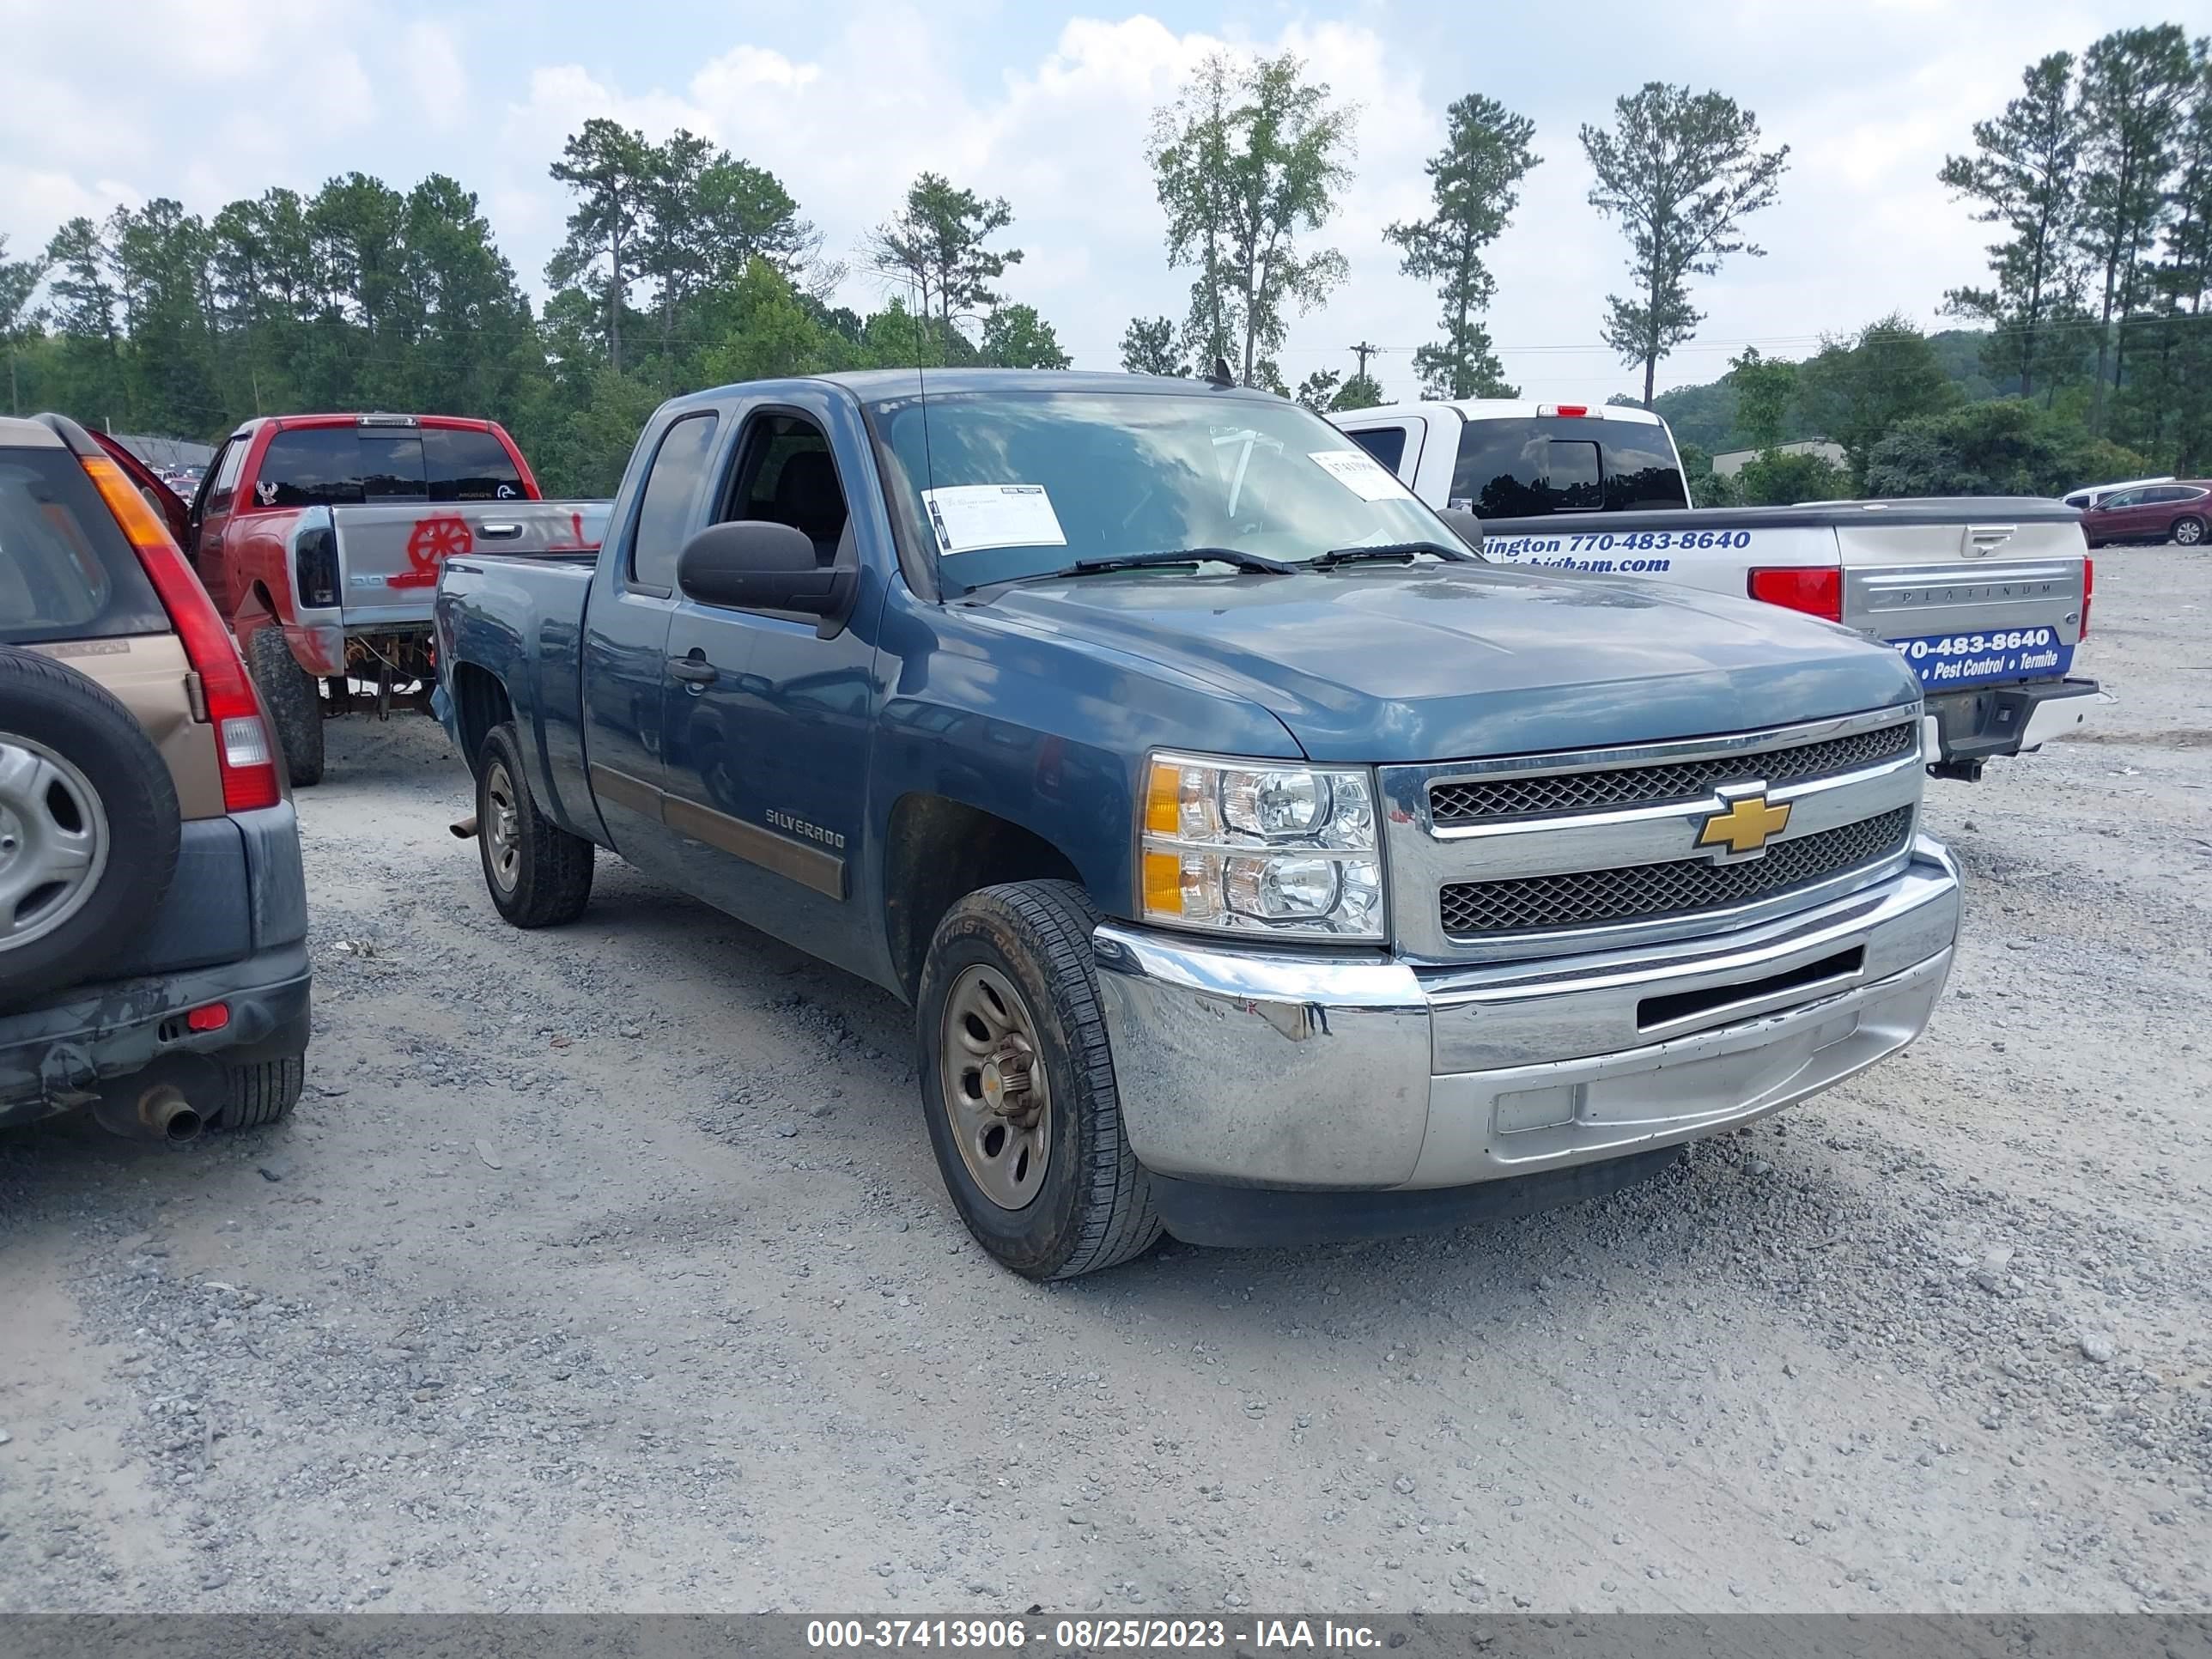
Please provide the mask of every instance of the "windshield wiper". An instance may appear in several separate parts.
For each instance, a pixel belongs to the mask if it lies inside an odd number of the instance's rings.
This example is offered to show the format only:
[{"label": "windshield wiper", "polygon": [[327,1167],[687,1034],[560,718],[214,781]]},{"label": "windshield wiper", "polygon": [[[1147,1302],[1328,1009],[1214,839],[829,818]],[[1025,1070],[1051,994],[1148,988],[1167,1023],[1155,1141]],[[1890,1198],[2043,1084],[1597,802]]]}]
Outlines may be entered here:
[{"label": "windshield wiper", "polygon": [[1329,550],[1311,562],[1311,568],[1327,568],[1358,562],[1388,561],[1409,562],[1424,551],[1451,562],[1480,562],[1474,553],[1463,546],[1455,546],[1436,541],[1420,540],[1384,544],[1358,545]]},{"label": "windshield wiper", "polygon": [[1202,546],[1180,550],[1164,550],[1079,560],[1054,575],[1082,574],[1206,562],[1226,563],[1241,571],[1279,574],[1292,574],[1300,567],[1261,555],[1226,546]]}]

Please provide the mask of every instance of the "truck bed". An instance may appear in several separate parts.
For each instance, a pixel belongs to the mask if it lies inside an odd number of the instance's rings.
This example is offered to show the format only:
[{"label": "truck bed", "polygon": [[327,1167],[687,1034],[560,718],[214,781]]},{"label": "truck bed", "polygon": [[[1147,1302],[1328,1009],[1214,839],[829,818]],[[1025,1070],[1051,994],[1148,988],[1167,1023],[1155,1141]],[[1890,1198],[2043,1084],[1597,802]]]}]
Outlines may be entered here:
[{"label": "truck bed", "polygon": [[[466,697],[477,687],[501,685],[519,728],[540,740],[525,743],[526,754],[540,767],[528,780],[537,799],[561,827],[603,842],[607,840],[586,779],[582,738],[581,669],[585,606],[594,577],[597,550],[561,550],[536,554],[476,552],[445,562],[434,594],[434,645],[441,661],[471,664],[471,672],[453,681],[453,695]],[[442,682],[436,697],[449,696]]]},{"label": "truck bed", "polygon": [[1502,562],[1658,578],[1742,597],[1751,569],[1838,568],[1837,612],[1840,621],[1897,647],[1929,692],[2064,678],[2083,630],[2087,594],[2086,549],[2075,510],[2042,498],[1972,497],[1808,503],[1787,507],[1672,509],[1484,520],[1484,555]]},{"label": "truck bed", "polygon": [[343,624],[349,629],[427,626],[441,564],[449,557],[468,554],[524,555],[595,554],[607,517],[605,501],[519,501],[433,505],[414,502],[322,508],[335,526],[340,568],[340,604]]}]

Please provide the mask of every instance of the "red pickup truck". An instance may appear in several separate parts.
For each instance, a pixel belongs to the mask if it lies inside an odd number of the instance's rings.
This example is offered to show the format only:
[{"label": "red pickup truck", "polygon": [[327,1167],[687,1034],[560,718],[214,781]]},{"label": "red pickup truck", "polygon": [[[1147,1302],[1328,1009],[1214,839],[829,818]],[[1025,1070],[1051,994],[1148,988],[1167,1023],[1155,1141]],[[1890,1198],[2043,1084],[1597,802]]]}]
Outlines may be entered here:
[{"label": "red pickup truck", "polygon": [[234,631],[276,728],[293,783],[314,784],[324,773],[323,718],[349,705],[356,683],[371,687],[378,714],[386,714],[396,696],[426,706],[434,675],[430,653],[432,608],[440,564],[456,552],[586,551],[598,546],[605,523],[606,501],[545,501],[521,453],[501,427],[488,421],[430,415],[329,414],[258,417],[244,423],[222,444],[188,510],[186,548],[203,583]]}]

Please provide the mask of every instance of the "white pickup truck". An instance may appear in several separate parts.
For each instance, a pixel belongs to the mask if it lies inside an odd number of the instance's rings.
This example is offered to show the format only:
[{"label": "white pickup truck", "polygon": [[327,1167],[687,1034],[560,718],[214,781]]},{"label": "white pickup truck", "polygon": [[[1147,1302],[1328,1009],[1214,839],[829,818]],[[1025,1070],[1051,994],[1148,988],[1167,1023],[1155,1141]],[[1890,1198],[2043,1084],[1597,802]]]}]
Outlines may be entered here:
[{"label": "white pickup truck", "polygon": [[1340,412],[1334,422],[1431,507],[1473,513],[1482,520],[1484,556],[1499,562],[1639,576],[1762,599],[1845,625],[1893,645],[1923,684],[1931,774],[1974,781],[1988,759],[2022,753],[2081,723],[2100,702],[2097,683],[2069,674],[2087,623],[2094,571],[2076,510],[2055,501],[2013,497],[1832,501],[1751,508],[1693,508],[1672,434],[1661,416],[1639,408],[1474,399]]}]

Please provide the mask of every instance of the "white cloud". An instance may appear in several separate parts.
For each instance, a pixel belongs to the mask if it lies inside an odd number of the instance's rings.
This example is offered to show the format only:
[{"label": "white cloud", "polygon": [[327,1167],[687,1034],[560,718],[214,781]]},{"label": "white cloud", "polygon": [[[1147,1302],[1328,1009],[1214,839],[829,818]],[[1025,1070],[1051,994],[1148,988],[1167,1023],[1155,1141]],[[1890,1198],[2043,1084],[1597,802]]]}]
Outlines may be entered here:
[{"label": "white cloud", "polygon": [[446,26],[422,19],[410,24],[401,40],[409,79],[420,116],[434,131],[451,133],[462,126],[471,113],[469,77],[453,31]]}]

